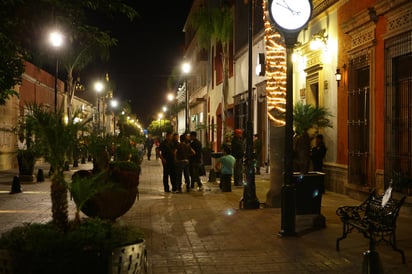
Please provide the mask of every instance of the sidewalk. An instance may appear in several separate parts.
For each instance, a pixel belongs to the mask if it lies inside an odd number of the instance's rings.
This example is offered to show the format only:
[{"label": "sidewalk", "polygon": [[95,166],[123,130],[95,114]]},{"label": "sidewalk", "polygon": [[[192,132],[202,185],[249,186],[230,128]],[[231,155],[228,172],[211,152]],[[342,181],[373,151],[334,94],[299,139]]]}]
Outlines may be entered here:
[{"label": "sidewalk", "polygon": [[[172,194],[163,192],[162,179],[162,168],[159,160],[146,161],[142,162],[142,174],[140,178],[140,200],[135,203],[132,209],[117,221],[134,225],[143,229],[146,234],[149,264],[149,273],[362,273],[362,253],[368,248],[368,241],[361,234],[354,232],[341,242],[341,252],[336,252],[335,247],[336,238],[341,234],[341,224],[335,213],[336,208],[341,205],[355,205],[360,203],[343,195],[328,192],[322,197],[322,212],[326,219],[327,228],[319,230],[305,230],[308,219],[301,215],[296,217],[296,230],[299,236],[280,238],[277,234],[280,229],[280,209],[264,208],[253,210],[239,210],[239,201],[243,194],[243,187],[232,187],[232,192],[221,193],[216,183],[208,183],[207,178],[203,176],[204,190],[187,193]],[[25,222],[47,222],[51,217],[49,190],[50,182],[21,185],[24,193],[9,195],[10,183],[3,182],[6,177],[2,172],[0,183],[0,233]],[[403,265],[399,254],[384,244],[377,246],[385,273],[411,273],[412,265],[412,235],[410,231],[412,217],[401,212],[398,222],[398,246],[405,251],[407,263]],[[256,178],[256,190],[259,201],[264,202],[269,183],[269,175],[264,173]],[[70,217],[74,217],[74,205],[70,201]],[[90,169],[90,164],[79,166],[84,169]]]}]

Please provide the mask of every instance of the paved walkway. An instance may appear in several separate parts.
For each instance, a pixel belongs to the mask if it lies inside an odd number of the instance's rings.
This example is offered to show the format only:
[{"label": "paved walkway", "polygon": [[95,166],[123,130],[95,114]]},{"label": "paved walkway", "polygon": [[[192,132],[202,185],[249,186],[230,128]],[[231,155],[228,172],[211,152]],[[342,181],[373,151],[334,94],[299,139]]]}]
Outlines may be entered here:
[{"label": "paved walkway", "polygon": [[[336,208],[341,205],[355,205],[360,203],[343,195],[328,192],[322,197],[322,212],[326,219],[327,228],[319,230],[307,230],[308,218],[303,216],[297,216],[296,225],[298,236],[280,238],[277,234],[280,229],[280,209],[264,208],[253,210],[239,210],[239,201],[243,194],[243,188],[233,187],[231,193],[221,193],[216,183],[208,183],[207,178],[203,176],[204,190],[178,194],[164,193],[161,178],[162,170],[160,160],[142,161],[142,174],[140,180],[140,200],[136,202],[131,210],[117,221],[138,226],[143,229],[146,234],[150,273],[362,273],[362,254],[367,248],[369,242],[358,233],[354,233],[341,242],[341,252],[335,251],[335,241],[341,232],[341,224],[335,213]],[[21,185],[24,193],[9,195],[13,171],[0,173],[0,233],[14,226],[27,222],[46,222],[51,218],[49,192],[50,182]],[[403,265],[399,254],[384,244],[377,247],[385,273],[412,273],[412,235],[411,231],[412,217],[401,212],[398,222],[398,246],[405,251],[407,263]],[[257,195],[260,202],[264,202],[269,183],[268,174],[256,176]],[[70,211],[73,217],[74,206],[71,202]],[[81,165],[81,168],[90,168],[90,165]]]}]

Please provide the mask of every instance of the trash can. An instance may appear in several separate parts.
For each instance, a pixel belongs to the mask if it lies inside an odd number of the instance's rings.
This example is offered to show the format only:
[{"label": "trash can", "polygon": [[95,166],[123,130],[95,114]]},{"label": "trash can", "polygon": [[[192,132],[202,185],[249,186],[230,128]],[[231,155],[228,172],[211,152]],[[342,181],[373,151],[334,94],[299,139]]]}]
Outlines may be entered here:
[{"label": "trash can", "polygon": [[307,174],[301,174],[295,171],[294,176],[294,180],[296,187],[296,215],[321,214],[321,206],[322,194],[324,190],[324,181],[325,173],[319,172],[310,172]]}]

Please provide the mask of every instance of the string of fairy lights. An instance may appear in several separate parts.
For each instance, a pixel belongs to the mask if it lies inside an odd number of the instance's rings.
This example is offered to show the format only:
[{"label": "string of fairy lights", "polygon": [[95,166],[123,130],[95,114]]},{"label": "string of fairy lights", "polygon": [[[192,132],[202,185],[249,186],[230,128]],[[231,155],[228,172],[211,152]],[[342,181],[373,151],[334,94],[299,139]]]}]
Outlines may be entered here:
[{"label": "string of fairy lights", "polygon": [[267,5],[269,1],[263,1],[265,37],[266,51],[266,94],[268,110],[268,116],[274,127],[278,127],[285,126],[286,100],[286,67],[287,63],[286,56],[286,50],[280,34],[273,29],[269,19],[269,13]]}]

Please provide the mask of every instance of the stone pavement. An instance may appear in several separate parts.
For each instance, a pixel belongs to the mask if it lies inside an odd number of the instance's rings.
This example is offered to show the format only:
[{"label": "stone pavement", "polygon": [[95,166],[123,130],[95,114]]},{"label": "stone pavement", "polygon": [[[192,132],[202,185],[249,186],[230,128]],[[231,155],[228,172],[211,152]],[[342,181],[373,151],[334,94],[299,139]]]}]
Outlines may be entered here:
[{"label": "stone pavement", "polygon": [[[221,193],[216,183],[208,183],[207,178],[203,176],[204,190],[176,194],[163,192],[161,162],[157,160],[148,161],[145,159],[142,164],[142,173],[140,179],[140,198],[129,212],[117,220],[119,222],[139,226],[146,234],[149,265],[149,273],[362,273],[363,252],[368,248],[368,242],[361,234],[354,232],[341,242],[341,252],[336,252],[335,247],[336,238],[341,234],[341,224],[335,213],[336,208],[341,205],[356,205],[360,202],[339,194],[328,192],[322,198],[322,213],[326,218],[326,228],[318,230],[308,229],[308,216],[297,216],[296,223],[297,237],[280,237],[276,234],[280,231],[280,208],[262,208],[254,210],[239,209],[239,201],[243,194],[243,187],[232,187],[232,192]],[[0,173],[0,233],[25,222],[45,222],[51,219],[49,191],[50,182],[21,185],[24,193],[9,195],[13,171]],[[398,220],[398,246],[405,251],[407,263],[403,265],[399,254],[383,243],[377,247],[385,273],[412,273],[412,235],[411,231],[412,217],[402,211]],[[264,173],[256,177],[256,190],[259,201],[263,204],[269,184],[269,175]],[[70,201],[70,213],[74,217],[74,205]],[[87,164],[79,167],[88,170],[91,165]]]}]

